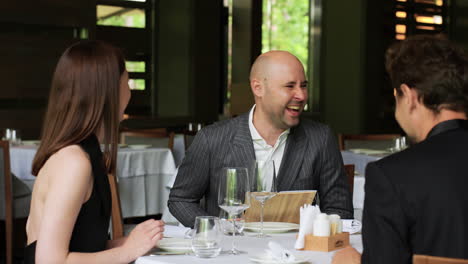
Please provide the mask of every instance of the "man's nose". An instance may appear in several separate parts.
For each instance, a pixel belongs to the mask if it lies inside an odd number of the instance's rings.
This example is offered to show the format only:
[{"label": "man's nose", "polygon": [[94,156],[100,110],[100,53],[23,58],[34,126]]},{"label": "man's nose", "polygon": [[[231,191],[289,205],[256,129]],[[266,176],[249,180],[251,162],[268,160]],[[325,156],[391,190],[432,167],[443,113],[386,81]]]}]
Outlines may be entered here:
[{"label": "man's nose", "polygon": [[294,100],[299,101],[305,101],[307,97],[307,88],[299,87],[298,87],[295,89]]}]

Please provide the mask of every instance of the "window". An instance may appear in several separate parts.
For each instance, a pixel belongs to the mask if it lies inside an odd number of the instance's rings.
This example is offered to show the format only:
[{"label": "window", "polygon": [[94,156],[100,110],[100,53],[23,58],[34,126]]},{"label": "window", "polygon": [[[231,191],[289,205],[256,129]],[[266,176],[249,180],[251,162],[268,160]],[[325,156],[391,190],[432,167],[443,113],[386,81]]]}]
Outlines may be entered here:
[{"label": "window", "polygon": [[136,0],[97,0],[96,13],[96,39],[100,39],[109,42],[122,49],[126,58],[126,68],[129,74],[129,85],[132,91],[132,96],[126,111],[131,117],[137,115],[152,115],[153,96],[154,92],[155,74],[152,73],[151,66],[155,60],[152,49],[154,40],[154,19],[152,15],[154,12],[154,1]]},{"label": "window", "polygon": [[262,41],[262,53],[272,50],[286,50],[297,56],[304,65],[304,67],[307,73],[308,53],[309,27],[309,0],[263,0]]},{"label": "window", "polygon": [[308,104],[305,107],[305,111],[320,112],[319,95],[319,84],[320,80],[319,67],[320,46],[321,38],[321,17],[322,7],[321,0],[263,0],[262,47],[262,53],[271,50],[286,50],[297,56],[304,66],[306,74],[311,81],[308,88],[309,92]]},{"label": "window", "polygon": [[136,8],[129,8],[116,6],[104,5],[97,5],[97,25],[112,26],[130,27],[137,28],[145,28],[146,22],[145,10]]},{"label": "window", "polygon": [[444,31],[447,20],[446,16],[447,0],[396,0],[395,7],[396,5],[395,18],[395,38],[399,40],[405,39],[407,35],[422,34],[430,34],[439,33]]}]

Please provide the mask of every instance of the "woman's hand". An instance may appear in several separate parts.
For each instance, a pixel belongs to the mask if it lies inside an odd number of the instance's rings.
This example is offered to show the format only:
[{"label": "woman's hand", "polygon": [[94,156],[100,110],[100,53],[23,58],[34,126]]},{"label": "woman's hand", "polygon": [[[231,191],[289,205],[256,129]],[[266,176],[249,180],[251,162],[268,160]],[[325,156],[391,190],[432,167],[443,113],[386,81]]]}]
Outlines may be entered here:
[{"label": "woman's hand", "polygon": [[153,248],[154,248],[159,240],[163,238],[164,225],[164,221],[158,221],[151,219],[137,225],[131,232],[125,241],[122,247],[127,255],[133,260],[145,254]]}]

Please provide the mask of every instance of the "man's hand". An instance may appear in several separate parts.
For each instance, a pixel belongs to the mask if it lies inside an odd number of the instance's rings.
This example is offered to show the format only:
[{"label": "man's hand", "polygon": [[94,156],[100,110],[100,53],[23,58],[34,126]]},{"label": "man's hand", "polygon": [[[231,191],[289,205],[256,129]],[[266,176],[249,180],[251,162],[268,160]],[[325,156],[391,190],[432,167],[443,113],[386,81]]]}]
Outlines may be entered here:
[{"label": "man's hand", "polygon": [[337,252],[334,256],[332,262],[332,264],[360,264],[361,262],[361,255],[357,250],[350,246],[347,247]]}]

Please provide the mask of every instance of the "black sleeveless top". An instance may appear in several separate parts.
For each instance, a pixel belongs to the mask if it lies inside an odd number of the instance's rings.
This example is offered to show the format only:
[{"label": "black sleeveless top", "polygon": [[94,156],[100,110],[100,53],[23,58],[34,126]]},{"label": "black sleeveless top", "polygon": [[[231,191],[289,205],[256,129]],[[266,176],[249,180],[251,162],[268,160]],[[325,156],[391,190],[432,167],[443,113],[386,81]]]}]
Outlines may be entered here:
[{"label": "black sleeveless top", "polygon": [[[106,244],[108,240],[108,232],[111,209],[111,200],[110,187],[106,171],[104,166],[103,157],[98,140],[94,133],[78,144],[89,156],[92,167],[94,182],[91,197],[82,206],[75,223],[71,237],[69,248],[69,252],[94,252],[106,250]],[[26,247],[24,256],[25,264],[35,263],[35,257],[36,241]]]}]

